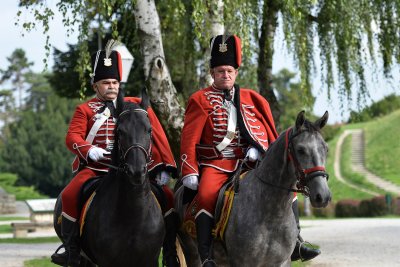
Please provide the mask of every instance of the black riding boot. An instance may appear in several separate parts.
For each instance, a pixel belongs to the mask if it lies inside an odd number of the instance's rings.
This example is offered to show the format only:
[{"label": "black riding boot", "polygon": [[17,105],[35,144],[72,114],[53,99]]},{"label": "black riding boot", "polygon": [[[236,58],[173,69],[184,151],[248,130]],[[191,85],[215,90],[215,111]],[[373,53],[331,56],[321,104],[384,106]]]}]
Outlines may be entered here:
[{"label": "black riding boot", "polygon": [[304,241],[300,235],[300,225],[299,221],[298,204],[297,200],[293,202],[292,207],[296,222],[297,227],[299,231],[299,233],[296,242],[295,248],[291,256],[291,261],[296,261],[300,259],[303,261],[307,261],[312,259],[319,255],[322,252],[318,249],[311,248],[306,246]]},{"label": "black riding boot", "polygon": [[58,249],[51,257],[53,263],[63,266],[67,266],[78,267],[80,262],[80,257],[79,234],[79,224],[68,219],[63,216],[62,215],[61,230],[62,237],[64,245],[61,245],[65,248],[65,252],[57,254]]},{"label": "black riding boot", "polygon": [[163,266],[170,267],[180,267],[180,264],[176,249],[176,238],[177,232],[179,225],[179,217],[177,213],[176,212],[172,212],[164,218],[166,233],[163,245]]},{"label": "black riding boot", "polygon": [[202,264],[203,267],[215,267],[216,265],[212,257],[212,249],[211,247],[213,238],[212,235],[212,229],[214,225],[214,219],[210,217],[204,213],[202,213],[195,219],[196,226],[198,249]]}]

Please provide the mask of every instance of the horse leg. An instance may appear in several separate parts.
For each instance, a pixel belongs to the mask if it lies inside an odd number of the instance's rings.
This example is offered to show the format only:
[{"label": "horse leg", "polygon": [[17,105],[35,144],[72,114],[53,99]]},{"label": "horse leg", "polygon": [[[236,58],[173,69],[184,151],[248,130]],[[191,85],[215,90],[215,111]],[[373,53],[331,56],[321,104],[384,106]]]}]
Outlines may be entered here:
[{"label": "horse leg", "polygon": [[179,225],[179,217],[177,213],[175,212],[171,212],[171,213],[167,215],[164,219],[166,231],[166,234],[164,239],[163,248],[163,265],[167,266],[168,267],[180,267],[179,259],[177,255],[176,238],[177,232]]},{"label": "horse leg", "polygon": [[[201,262],[198,253],[196,240],[191,237],[184,229],[181,229],[178,233],[179,240],[180,242],[181,248],[183,252],[186,264],[186,266],[193,267],[197,267],[201,266]],[[182,260],[181,263],[182,265]]]},{"label": "horse leg", "polygon": [[303,261],[307,261],[312,259],[319,255],[322,252],[318,249],[310,248],[304,245],[304,241],[300,235],[300,227],[299,218],[298,205],[298,201],[297,199],[292,203],[292,207],[298,230],[298,235],[295,248],[291,256],[291,261],[296,261],[300,259]]}]

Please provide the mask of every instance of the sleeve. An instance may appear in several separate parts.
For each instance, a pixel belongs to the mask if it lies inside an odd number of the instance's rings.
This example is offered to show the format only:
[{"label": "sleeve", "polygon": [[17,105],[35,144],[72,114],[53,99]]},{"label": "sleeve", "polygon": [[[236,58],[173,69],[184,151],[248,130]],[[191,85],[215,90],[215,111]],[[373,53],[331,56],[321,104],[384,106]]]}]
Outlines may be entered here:
[{"label": "sleeve", "polygon": [[66,145],[69,150],[80,158],[86,161],[88,160],[88,153],[92,146],[92,145],[85,140],[87,133],[90,119],[88,114],[84,110],[84,109],[81,105],[77,107],[71,120],[69,126],[66,136]]},{"label": "sleeve", "polygon": [[196,144],[199,144],[204,126],[208,117],[208,115],[199,102],[195,99],[191,97],[187,106],[185,114],[183,130],[182,129],[181,140],[180,156],[181,164],[181,177],[182,179],[189,175],[199,175],[197,155],[196,154]]},{"label": "sleeve", "polygon": [[275,125],[271,109],[270,110],[270,106],[267,100],[263,98],[262,105],[262,109],[261,107],[260,111],[262,114],[263,119],[264,117],[263,123],[268,135],[268,139],[270,143],[271,143],[277,139],[278,135]]},{"label": "sleeve", "polygon": [[163,170],[171,173],[172,177],[177,177],[177,167],[167,138],[161,124],[153,110],[150,108],[147,109],[150,122],[152,126],[152,155],[149,170],[150,177],[154,177],[157,173]]}]

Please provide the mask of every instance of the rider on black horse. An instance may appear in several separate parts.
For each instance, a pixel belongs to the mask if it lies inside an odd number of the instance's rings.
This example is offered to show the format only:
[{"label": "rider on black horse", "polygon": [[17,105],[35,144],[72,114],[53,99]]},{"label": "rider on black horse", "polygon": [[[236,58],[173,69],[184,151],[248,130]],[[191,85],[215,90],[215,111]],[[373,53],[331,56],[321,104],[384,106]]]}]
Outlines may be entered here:
[{"label": "rider on black horse", "polygon": [[[61,196],[62,202],[61,231],[65,253],[54,253],[51,257],[53,263],[64,266],[79,266],[80,259],[79,230],[79,220],[80,212],[78,206],[79,193],[84,182],[93,177],[108,173],[108,168],[106,164],[110,164],[110,153],[113,148],[114,140],[114,129],[117,118],[115,112],[116,100],[118,96],[122,74],[122,63],[120,53],[112,49],[116,43],[112,39],[106,46],[106,50],[100,50],[92,55],[92,66],[91,83],[96,96],[77,107],[70,123],[66,138],[66,145],[76,156],[73,165],[74,177],[64,189]],[[164,265],[175,267],[180,266],[176,253],[175,240],[178,223],[178,217],[173,208],[173,194],[166,184],[170,178],[171,173],[176,178],[176,165],[168,141],[161,125],[153,111],[149,108],[149,118],[153,129],[151,159],[148,169],[150,177],[161,186],[167,200],[167,208],[163,210],[166,229],[166,235],[163,247]],[[133,101],[132,98],[126,98],[125,101]]]}]

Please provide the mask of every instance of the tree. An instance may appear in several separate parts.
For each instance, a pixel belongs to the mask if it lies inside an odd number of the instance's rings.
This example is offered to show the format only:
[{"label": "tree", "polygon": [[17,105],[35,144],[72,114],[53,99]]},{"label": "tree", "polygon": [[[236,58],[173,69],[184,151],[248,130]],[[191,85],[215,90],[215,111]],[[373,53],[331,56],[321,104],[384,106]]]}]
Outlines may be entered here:
[{"label": "tree", "polygon": [[[293,1],[263,0],[224,0],[222,17],[225,31],[236,33],[242,37],[245,56],[244,68],[248,65],[255,64],[254,58],[257,59],[257,88],[269,101],[276,121],[279,122],[280,113],[278,99],[273,87],[272,66],[276,33],[279,28],[283,28],[284,40],[300,69],[300,91],[311,96],[311,77],[315,68],[320,68],[323,75],[323,81],[330,97],[331,90],[337,90],[343,99],[352,100],[353,83],[357,85],[359,98],[367,94],[364,65],[371,62],[379,69],[376,62],[378,58],[382,58],[384,74],[389,77],[392,66],[400,61],[400,50],[396,44],[400,42],[399,25],[400,4],[396,1],[382,0],[378,1],[308,0]],[[170,78],[166,79],[164,75],[169,76],[169,69],[166,65],[157,11],[154,5],[167,7],[161,11],[173,14],[178,10],[180,13],[191,12],[191,26],[196,38],[190,41],[195,43],[198,52],[204,47],[210,37],[205,34],[204,27],[210,24],[204,23],[211,1],[193,0],[189,5],[187,0],[155,1],[139,1],[119,0],[98,2],[86,1],[60,1],[57,6],[67,14],[68,10],[74,15],[73,20],[66,19],[66,26],[75,23],[79,24],[81,32],[79,39],[81,71],[88,67],[87,44],[91,23],[98,21],[98,16],[111,24],[110,30],[115,38],[123,30],[117,27],[122,14],[135,14],[144,58],[144,75],[155,87],[149,88],[153,99],[163,101],[165,109],[160,109],[169,125],[175,132],[179,132],[182,113],[175,95],[175,89]],[[32,8],[40,3],[44,6],[42,1],[20,1],[21,6]],[[156,81],[150,74],[150,70],[156,70],[161,66],[163,71]],[[49,16],[43,15],[36,18],[47,26]],[[322,63],[316,67],[314,58],[318,53]],[[173,39],[178,40],[183,31],[177,30]],[[153,28],[145,29],[144,21],[148,20]],[[177,117],[176,123],[170,120],[170,113]],[[338,77],[339,85],[334,84],[334,76]],[[41,14],[51,14],[45,7]],[[131,24],[122,20],[125,28]],[[176,29],[182,29],[182,25],[176,24]],[[156,60],[154,54],[163,55]],[[154,44],[156,49],[151,50],[150,44]],[[146,35],[146,31],[156,35]],[[150,9],[151,13],[142,13]],[[374,49],[377,44],[380,49]],[[147,54],[150,50],[153,55]]]},{"label": "tree", "polygon": [[293,73],[286,69],[282,69],[278,74],[274,75],[274,82],[278,101],[279,105],[279,110],[282,111],[282,114],[279,125],[277,128],[278,132],[280,132],[294,125],[295,120],[298,114],[301,110],[305,110],[307,113],[307,118],[311,120],[315,117],[312,113],[312,108],[316,99],[312,96],[303,95],[299,96],[300,83],[296,83],[292,82],[296,75],[297,74]]},{"label": "tree", "polygon": [[[0,90],[0,127],[4,127],[2,128],[7,129],[8,124],[13,120],[16,112],[15,109],[15,103],[13,95],[13,91],[8,89],[7,89]],[[1,136],[3,140],[3,135],[1,135]]]},{"label": "tree", "polygon": [[23,96],[25,79],[25,74],[30,73],[30,67],[34,64],[31,62],[29,62],[23,49],[17,48],[19,49],[15,49],[11,56],[7,58],[10,64],[6,70],[1,70],[0,68],[1,78],[0,83],[4,83],[6,81],[10,81],[15,90],[18,92],[18,105],[20,110],[22,107]]},{"label": "tree", "polygon": [[29,94],[26,107],[21,111],[15,121],[11,122],[8,127],[8,132],[0,152],[4,170],[18,175],[18,185],[33,185],[41,192],[52,197],[56,197],[71,177],[71,169],[70,165],[73,158],[73,154],[68,152],[65,146],[65,134],[67,130],[70,117],[77,102],[57,96],[52,90],[43,74],[31,74],[28,80],[30,86],[28,90]]}]

